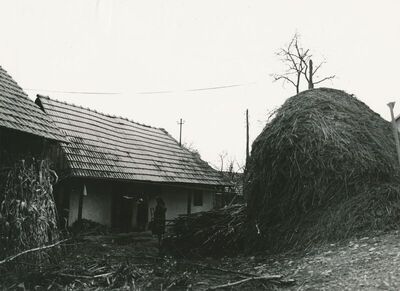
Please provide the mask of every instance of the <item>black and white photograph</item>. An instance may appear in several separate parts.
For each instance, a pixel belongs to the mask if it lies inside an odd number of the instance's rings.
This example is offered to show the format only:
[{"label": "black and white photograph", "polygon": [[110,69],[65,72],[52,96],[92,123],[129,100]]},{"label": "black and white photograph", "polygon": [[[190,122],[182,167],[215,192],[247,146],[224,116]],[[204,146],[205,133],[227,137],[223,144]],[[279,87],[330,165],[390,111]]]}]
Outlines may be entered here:
[{"label": "black and white photograph", "polygon": [[0,290],[7,290],[288,290],[400,290],[400,89],[400,2],[393,0],[297,0],[202,0],[0,0]]}]

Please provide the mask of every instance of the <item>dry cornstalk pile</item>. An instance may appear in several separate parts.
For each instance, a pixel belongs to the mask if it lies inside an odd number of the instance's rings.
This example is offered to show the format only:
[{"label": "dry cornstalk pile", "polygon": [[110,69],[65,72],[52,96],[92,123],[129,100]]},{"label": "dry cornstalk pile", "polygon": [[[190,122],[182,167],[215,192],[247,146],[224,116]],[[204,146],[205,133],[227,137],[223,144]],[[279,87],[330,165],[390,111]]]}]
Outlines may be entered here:
[{"label": "dry cornstalk pile", "polygon": [[[4,257],[14,255],[25,250],[43,246],[50,243],[58,240],[57,221],[56,209],[52,192],[52,183],[56,176],[47,163],[43,161],[33,161],[29,164],[24,161],[19,161],[8,174],[6,185],[3,193],[0,193],[0,260]],[[50,258],[46,252],[35,252],[23,257],[24,263],[33,263],[36,265],[47,262]]]},{"label": "dry cornstalk pile", "polygon": [[173,246],[178,255],[187,254],[213,256],[233,255],[243,250],[244,233],[243,228],[246,216],[245,205],[234,205],[214,210],[186,215],[182,215],[177,218],[173,230],[173,236],[166,240],[167,246],[172,248]]},{"label": "dry cornstalk pile", "polygon": [[370,231],[377,231],[397,227],[400,221],[400,190],[399,167],[397,163],[394,140],[391,125],[358,99],[342,91],[332,89],[322,88],[303,92],[287,100],[253,143],[251,158],[246,171],[245,192],[249,198],[248,211],[250,220],[247,237],[250,247],[277,249],[297,246],[304,247],[314,242],[344,239],[352,235]]}]

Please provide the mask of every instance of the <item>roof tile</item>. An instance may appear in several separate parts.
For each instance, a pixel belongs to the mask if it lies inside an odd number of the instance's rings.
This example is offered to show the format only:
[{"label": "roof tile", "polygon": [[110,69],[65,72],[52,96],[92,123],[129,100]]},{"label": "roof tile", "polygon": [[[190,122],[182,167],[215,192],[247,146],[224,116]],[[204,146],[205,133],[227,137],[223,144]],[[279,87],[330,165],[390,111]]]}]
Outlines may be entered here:
[{"label": "roof tile", "polygon": [[55,100],[46,97],[38,96],[37,102],[41,104],[47,114],[66,135],[70,143],[61,145],[66,155],[67,162],[71,168],[71,175],[79,177],[105,178],[142,181],[183,183],[213,185],[226,185],[219,172],[213,169],[206,163],[189,151],[181,147],[165,130],[144,125],[118,117],[103,114],[87,109]]},{"label": "roof tile", "polygon": [[26,94],[3,68],[0,65],[0,127],[11,129],[59,141],[66,141],[65,137],[51,120]]}]

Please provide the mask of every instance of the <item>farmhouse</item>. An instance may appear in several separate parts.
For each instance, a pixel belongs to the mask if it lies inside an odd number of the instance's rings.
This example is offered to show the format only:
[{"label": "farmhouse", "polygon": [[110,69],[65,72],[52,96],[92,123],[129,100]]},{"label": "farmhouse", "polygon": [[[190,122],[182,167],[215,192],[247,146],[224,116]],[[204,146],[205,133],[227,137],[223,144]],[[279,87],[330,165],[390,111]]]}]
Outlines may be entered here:
[{"label": "farmhouse", "polygon": [[181,214],[208,210],[214,207],[215,193],[226,185],[220,174],[197,156],[179,145],[164,129],[147,126],[123,118],[107,115],[91,110],[40,96],[35,101],[67,136],[69,143],[60,145],[51,151],[52,160],[62,179],[55,189],[55,198],[59,209],[67,210],[63,214],[68,226],[80,218],[89,219],[122,230],[129,230],[136,227],[137,201],[142,198],[148,214],[146,219],[151,220],[155,206],[155,199],[158,195],[164,200],[167,208],[167,219],[172,219]]},{"label": "farmhouse", "polygon": [[[46,114],[41,111],[39,107],[35,104],[5,70],[0,65],[0,169],[2,178],[9,169],[14,164],[16,160],[23,159],[27,160],[33,158],[40,159],[46,157],[47,149],[58,141],[66,141],[66,138]],[[0,179],[0,188],[4,182],[4,179]]]}]

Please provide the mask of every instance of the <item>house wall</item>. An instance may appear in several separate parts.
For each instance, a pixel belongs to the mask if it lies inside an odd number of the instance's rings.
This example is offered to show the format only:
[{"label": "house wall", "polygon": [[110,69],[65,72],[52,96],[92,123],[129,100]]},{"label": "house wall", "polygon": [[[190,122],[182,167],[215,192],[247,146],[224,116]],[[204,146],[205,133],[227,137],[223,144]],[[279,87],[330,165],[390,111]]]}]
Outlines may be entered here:
[{"label": "house wall", "polygon": [[44,160],[47,158],[46,154],[50,145],[55,144],[55,142],[38,136],[1,127],[0,128],[0,203],[1,201],[2,191],[6,184],[7,176],[8,171],[13,168],[15,163],[21,160],[25,160],[26,164],[30,164],[33,160]]},{"label": "house wall", "polygon": [[214,206],[215,196],[215,192],[206,191],[202,191],[203,193],[203,206],[194,206],[194,199],[192,199],[192,213],[211,210]]},{"label": "house wall", "polygon": [[[161,193],[157,196],[161,197],[165,203],[167,209],[166,216],[166,220],[171,220],[178,217],[181,214],[186,214],[188,209],[188,197],[190,194],[191,206],[191,213],[193,213],[210,210],[214,207],[214,193],[210,191],[206,191],[198,190],[202,192],[203,198],[203,206],[194,206],[194,192],[197,190],[186,189],[177,189],[174,191],[168,191],[165,193]],[[154,196],[149,200],[150,216],[156,205],[155,196]]]},{"label": "house wall", "polygon": [[[83,196],[82,207],[82,218],[94,221],[104,225],[111,226],[111,194],[108,188],[110,187],[105,187],[100,184],[97,184],[93,182],[89,182],[85,183],[78,183],[76,187],[72,188],[70,192],[69,209],[69,216],[68,223],[70,226],[78,219],[79,205],[79,197],[82,193],[86,192],[86,195]],[[83,190],[86,186],[86,191]]]},{"label": "house wall", "polygon": [[40,159],[45,158],[43,152],[47,149],[45,144],[49,142],[44,139],[44,138],[0,127],[0,168],[6,167],[13,166],[15,161],[24,159],[25,160],[30,160],[31,158]]},{"label": "house wall", "polygon": [[167,209],[166,215],[166,219],[169,220],[176,218],[180,214],[187,213],[187,192],[180,190],[175,191],[170,191],[166,193],[160,193],[157,195],[153,195],[149,201],[149,221],[153,216],[156,205],[156,196],[158,196],[164,201]]},{"label": "house wall", "polygon": [[[69,192],[69,202],[68,225],[70,226],[78,219],[79,203],[79,197],[84,191],[84,184],[86,188],[86,195],[83,196],[82,209],[82,218],[91,220],[109,226],[116,226],[115,219],[123,219],[120,215],[123,211],[119,208],[121,204],[126,208],[127,207],[132,210],[130,220],[131,228],[136,228],[137,206],[137,200],[141,197],[147,201],[148,205],[148,222],[152,219],[153,214],[156,204],[156,197],[161,197],[164,201],[167,208],[166,219],[171,220],[177,217],[181,214],[186,214],[188,209],[188,197],[190,194],[191,200],[191,213],[209,210],[214,207],[214,192],[203,190],[196,190],[179,187],[175,187],[159,185],[134,184],[132,183],[104,182],[92,180],[84,180],[76,182],[66,182],[65,184],[70,186],[63,189],[63,193]],[[194,201],[193,196],[195,191],[201,191],[203,196],[203,206],[194,206]],[[116,199],[121,199],[117,203]]]}]

